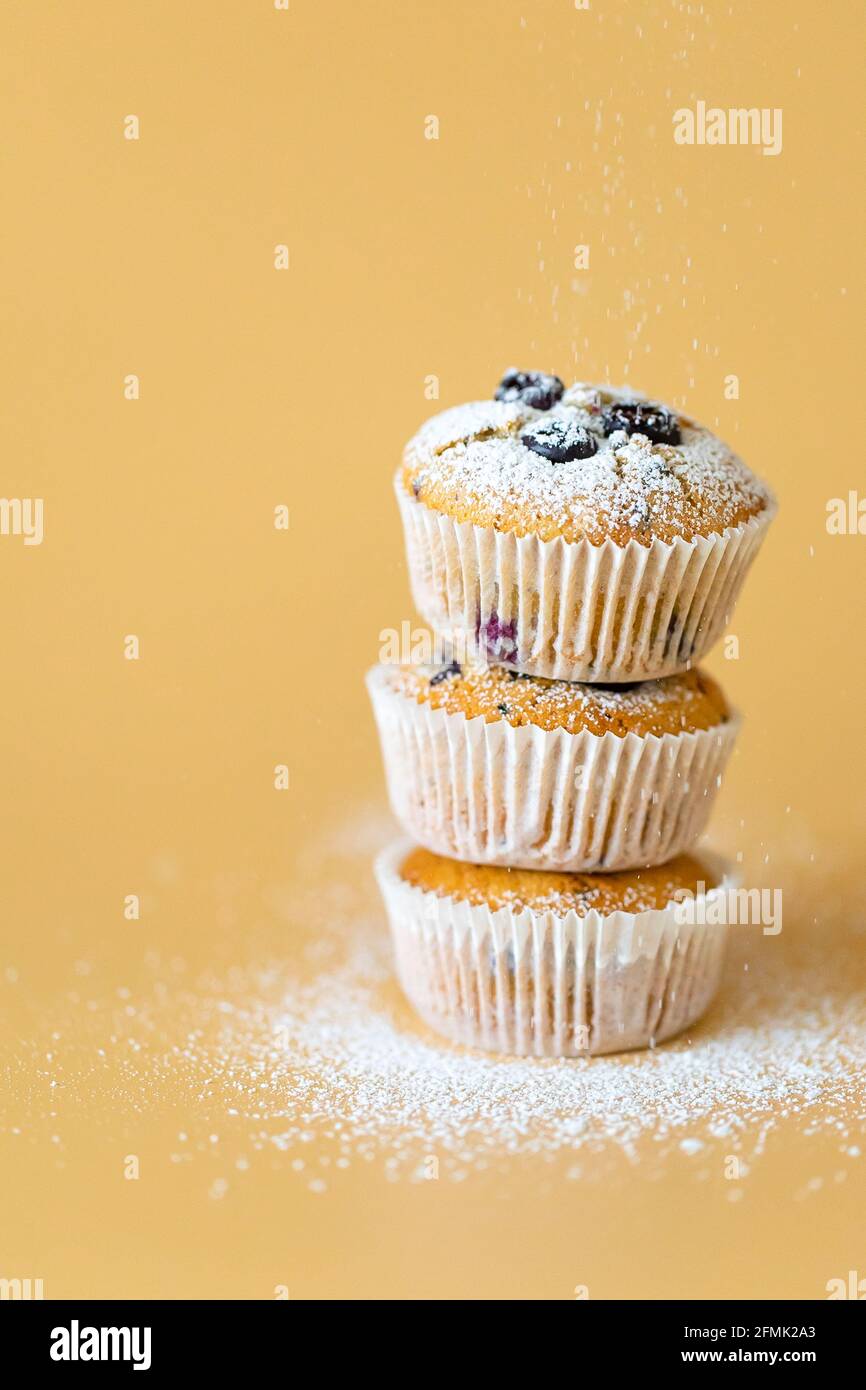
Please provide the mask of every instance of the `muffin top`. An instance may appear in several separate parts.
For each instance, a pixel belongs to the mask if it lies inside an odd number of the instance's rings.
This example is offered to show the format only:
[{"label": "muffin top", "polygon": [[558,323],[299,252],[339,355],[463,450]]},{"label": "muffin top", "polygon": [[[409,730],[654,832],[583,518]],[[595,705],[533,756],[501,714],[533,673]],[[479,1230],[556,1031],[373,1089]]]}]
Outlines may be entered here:
[{"label": "muffin top", "polygon": [[470,864],[445,858],[422,848],[413,849],[401,864],[399,874],[404,881],[423,890],[493,909],[509,907],[517,911],[526,908],[563,914],[572,910],[582,917],[594,910],[604,914],[622,910],[634,914],[649,910],[660,910],[675,900],[678,893],[698,894],[700,883],[707,889],[718,886],[719,875],[698,858],[685,854],[652,868],[600,874],[561,873]]},{"label": "muffin top", "polygon": [[609,539],[620,544],[707,536],[739,525],[763,512],[772,501],[769,491],[721,440],[694,421],[631,390],[577,383],[566,389],[559,378],[540,373],[511,370],[504,376],[493,399],[448,409],[427,421],[406,447],[398,485],[418,501],[457,520],[523,536],[600,544]]},{"label": "muffin top", "polygon": [[504,720],[513,726],[533,725],[546,730],[561,728],[574,735],[584,730],[599,736],[609,732],[622,738],[628,733],[658,736],[711,729],[727,721],[731,713],[720,688],[710,676],[698,669],[662,679],[616,685],[582,684],[518,674],[500,666],[451,663],[444,666],[414,665],[377,668],[390,688],[412,700],[470,718],[481,716],[488,723]]}]

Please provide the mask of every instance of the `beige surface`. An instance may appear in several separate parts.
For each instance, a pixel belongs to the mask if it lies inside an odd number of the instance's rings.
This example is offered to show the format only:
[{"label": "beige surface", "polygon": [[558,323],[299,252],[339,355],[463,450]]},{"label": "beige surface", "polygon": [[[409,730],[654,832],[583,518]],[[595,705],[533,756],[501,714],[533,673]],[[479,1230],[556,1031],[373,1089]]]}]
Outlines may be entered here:
[{"label": "beige surface", "polygon": [[[744,877],[785,890],[785,931],[738,943],[725,1000],[702,1032],[762,1023],[741,994],[744,963],[763,974],[776,1016],[817,972],[823,1007],[863,1038],[863,537],[827,535],[825,503],[863,485],[855,422],[862,394],[856,334],[862,315],[857,152],[862,22],[853,3],[825,12],[803,3],[696,7],[488,3],[253,6],[221,3],[7,4],[3,14],[5,161],[4,495],[45,497],[44,545],[0,536],[4,623],[2,1020],[10,1071],[2,1086],[0,1276],[43,1277],[47,1295],[268,1296],[282,1282],[294,1296],[568,1296],[583,1283],[593,1296],[822,1296],[827,1279],[864,1267],[863,1160],[852,1156],[865,1104],[856,1083],[822,1113],[843,1126],[805,1135],[802,1115],[778,1115],[734,1202],[715,1147],[694,1155],[644,1137],[629,1159],[618,1144],[571,1156],[517,1156],[427,1185],[387,1175],[389,1137],[311,1190],[335,1143],[321,1132],[284,1150],[255,1136],[279,1132],[292,1078],[256,1097],[254,1036],[278,1017],[281,972],[322,970],[314,945],[325,918],[344,933],[384,931],[366,866],[383,829],[384,786],[361,674],[377,656],[381,629],[412,619],[390,479],[404,441],[428,411],[423,378],[439,374],[442,406],[486,392],[511,361],[597,379],[631,379],[720,429],[777,491],[782,509],[736,613],[739,659],[709,661],[747,720],[714,823],[719,849],[743,852]],[[784,153],[674,146],[670,113],[697,100],[784,108]],[[386,980],[374,1002],[414,1044],[421,1031]],[[220,1048],[214,999],[251,1015],[242,1028],[230,1012]],[[571,269],[575,244],[591,245],[590,272]],[[141,374],[141,400],[123,400],[123,376]],[[121,138],[126,114],[141,116],[141,140]],[[290,271],[271,268],[277,242],[290,245]],[[123,900],[141,894],[141,921],[124,921]],[[276,763],[290,765],[290,791],[273,790]],[[723,399],[723,376],[740,375],[740,400]],[[288,534],[271,526],[278,503],[292,510]],[[140,635],[141,660],[123,660],[128,633]],[[328,869],[325,914],[309,899]],[[439,142],[422,138],[429,112],[442,122]],[[123,1180],[128,1154],[140,1159],[139,1180]]]}]

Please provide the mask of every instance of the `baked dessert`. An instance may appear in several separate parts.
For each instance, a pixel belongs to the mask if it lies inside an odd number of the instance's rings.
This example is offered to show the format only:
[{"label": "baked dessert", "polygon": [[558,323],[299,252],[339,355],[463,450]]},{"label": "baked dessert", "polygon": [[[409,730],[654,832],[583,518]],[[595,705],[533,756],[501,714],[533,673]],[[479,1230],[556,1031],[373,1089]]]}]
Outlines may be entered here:
[{"label": "baked dessert", "polygon": [[376,666],[366,678],[380,734],[391,806],[406,831],[430,851],[478,863],[563,871],[635,869],[659,863],[691,847],[703,831],[740,725],[716,682],[700,669],[658,680],[616,686],[579,684],[521,675],[505,667],[451,663],[441,666]]},{"label": "baked dessert", "polygon": [[626,389],[578,383],[567,389],[557,376],[512,370],[505,374],[492,399],[448,409],[429,420],[409,443],[395,481],[405,531],[413,597],[424,619],[453,642],[460,656],[471,654],[535,675],[576,681],[613,682],[650,679],[680,672],[699,660],[722,633],[775,508],[771,493],[721,440],[688,417]]},{"label": "baked dessert", "polygon": [[656,868],[605,875],[563,874],[473,865],[447,859],[401,842],[381,854],[375,867],[389,917],[401,985],[420,1016],[439,1033],[464,1044],[520,1055],[573,1056],[648,1047],[691,1026],[707,1008],[717,985],[725,946],[726,926],[706,923],[701,911],[682,912],[678,906],[684,895],[709,902],[728,887],[720,866],[709,859],[682,856]]}]

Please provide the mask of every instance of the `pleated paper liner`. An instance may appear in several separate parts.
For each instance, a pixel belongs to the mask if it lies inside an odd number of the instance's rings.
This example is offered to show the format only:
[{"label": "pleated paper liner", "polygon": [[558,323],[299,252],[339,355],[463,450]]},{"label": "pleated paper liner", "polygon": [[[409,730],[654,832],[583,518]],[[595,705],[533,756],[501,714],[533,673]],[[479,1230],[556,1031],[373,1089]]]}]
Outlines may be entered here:
[{"label": "pleated paper liner", "polygon": [[409,497],[398,476],[396,490],[404,527],[413,599],[424,619],[459,650],[473,649],[478,656],[536,676],[599,683],[650,679],[678,673],[697,663],[719,637],[729,621],[746,574],[762,542],[776,507],[770,503],[758,517],[710,536],[639,544],[546,541],[458,521]]}]

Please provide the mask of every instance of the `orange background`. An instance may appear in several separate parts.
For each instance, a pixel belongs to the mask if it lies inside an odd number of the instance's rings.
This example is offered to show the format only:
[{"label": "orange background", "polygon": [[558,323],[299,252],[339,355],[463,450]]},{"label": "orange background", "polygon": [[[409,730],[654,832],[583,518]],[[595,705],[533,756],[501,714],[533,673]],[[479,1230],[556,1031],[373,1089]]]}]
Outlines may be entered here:
[{"label": "orange background", "polygon": [[[561,1162],[515,1161],[507,1174],[424,1188],[386,1182],[379,1164],[360,1165],[333,1191],[315,1198],[277,1155],[214,1204],[208,1134],[225,1123],[229,1089],[203,1094],[179,1068],[152,1094],[134,1056],[96,1062],[89,1043],[154,960],[182,955],[190,973],[294,953],[299,935],[267,907],[273,893],[316,889],[309,870],[345,830],[384,813],[383,780],[361,674],[376,657],[382,629],[412,618],[391,479],[403,442],[429,411],[423,380],[439,376],[442,406],[488,395],[509,363],[591,380],[628,381],[717,427],[776,489],[782,510],[736,612],[739,660],[708,662],[748,718],[717,814],[714,839],[761,882],[786,886],[786,933],[825,931],[829,951],[862,921],[864,538],[827,536],[826,501],[864,485],[856,442],[862,389],[861,8],[852,4],[647,4],[597,0],[583,13],[567,0],[441,0],[435,5],[294,0],[286,13],[264,0],[93,0],[86,6],[8,0],[2,15],[4,318],[3,494],[45,498],[43,546],[0,536],[4,621],[2,1014],[8,1063],[0,1140],[3,1165],[0,1275],[44,1277],[47,1295],[266,1297],[283,1275],[296,1297],[568,1297],[579,1280],[597,1297],[822,1296],[826,1278],[864,1265],[863,1182],[857,1171],[797,1204],[803,1181],[838,1166],[829,1139],[806,1139],[784,1120],[742,1203],[729,1206],[720,1172],[647,1149],[624,1174],[620,1157],[599,1152],[592,1185],[565,1181]],[[696,103],[783,108],[783,153],[674,145],[672,111]],[[333,851],[328,872],[374,911],[365,858]],[[156,1031],[167,1050],[190,1024],[167,1004]],[[197,1161],[173,1166],[168,1157],[179,1129],[193,1135]],[[142,1154],[142,1181],[122,1182],[123,1155]],[[142,922],[123,921],[127,893],[142,893]],[[273,791],[274,764],[290,766],[290,792]],[[126,374],[140,375],[141,400],[123,399]],[[275,505],[290,507],[290,531],[273,529]],[[573,269],[575,245],[590,246],[590,270]],[[290,270],[274,270],[275,244],[289,245]],[[124,660],[123,640],[139,635],[141,660]],[[739,375],[740,399],[723,399],[726,374]],[[129,113],[140,117],[140,140],[122,138]],[[440,139],[423,138],[429,114],[440,119]]]}]

